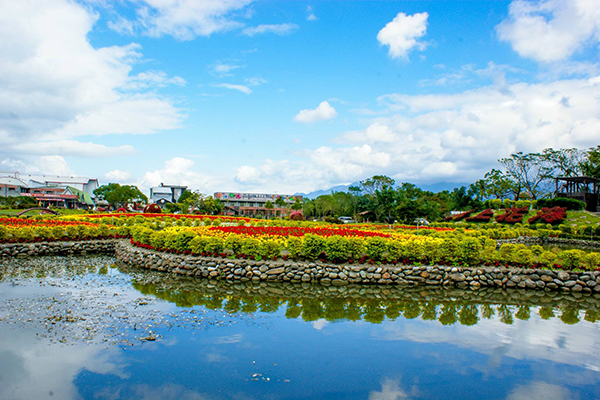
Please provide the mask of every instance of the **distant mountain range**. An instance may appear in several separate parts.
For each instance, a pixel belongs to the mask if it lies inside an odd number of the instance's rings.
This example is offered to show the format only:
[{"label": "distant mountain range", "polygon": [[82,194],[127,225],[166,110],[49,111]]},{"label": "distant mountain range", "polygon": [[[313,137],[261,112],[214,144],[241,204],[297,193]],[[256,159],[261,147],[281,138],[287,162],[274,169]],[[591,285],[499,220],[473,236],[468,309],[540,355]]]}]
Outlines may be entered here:
[{"label": "distant mountain range", "polygon": [[[347,185],[341,185],[335,186],[325,190],[318,190],[308,193],[296,193],[293,195],[299,195],[309,199],[314,199],[319,196],[333,193],[334,192],[347,192],[350,186],[359,186],[359,182],[354,182]],[[415,185],[423,190],[434,192],[434,193],[446,190],[450,191],[456,188],[463,186],[467,186],[471,183],[467,182],[464,183],[448,182],[433,183],[435,184],[419,185],[417,184]]]}]

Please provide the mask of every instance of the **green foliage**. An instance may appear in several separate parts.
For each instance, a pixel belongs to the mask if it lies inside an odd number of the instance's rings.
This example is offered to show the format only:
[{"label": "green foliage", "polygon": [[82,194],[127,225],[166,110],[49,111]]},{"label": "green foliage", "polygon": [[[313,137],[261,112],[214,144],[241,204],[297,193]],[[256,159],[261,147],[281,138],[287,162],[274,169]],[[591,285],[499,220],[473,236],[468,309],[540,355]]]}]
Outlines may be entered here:
[{"label": "green foliage", "polygon": [[343,261],[347,260],[349,252],[348,245],[348,241],[346,237],[340,236],[331,236],[326,238],[325,243],[325,251],[329,260],[336,262]]},{"label": "green foliage", "polygon": [[0,240],[6,239],[8,236],[8,230],[6,226],[1,224],[0,225]]},{"label": "green foliage", "polygon": [[65,236],[65,231],[63,227],[61,226],[55,226],[51,228],[52,230],[52,236],[57,239],[60,239]]},{"label": "green foliage", "polygon": [[459,242],[458,249],[458,260],[465,263],[473,264],[477,264],[481,261],[480,254],[481,246],[479,242],[476,238],[467,237]]},{"label": "green foliage", "polygon": [[175,244],[175,250],[182,252],[186,251],[191,250],[190,243],[197,235],[191,231],[183,231],[176,234],[175,235],[174,246]]},{"label": "green foliage", "polygon": [[230,250],[235,254],[239,254],[241,250],[243,242],[243,237],[240,235],[234,234],[228,235],[224,242],[224,246],[225,248]]},{"label": "green foliage", "polygon": [[260,255],[266,258],[271,259],[279,257],[281,252],[281,244],[279,240],[271,238],[261,240],[260,249]]},{"label": "green foliage", "polygon": [[440,259],[449,262],[453,262],[458,261],[459,257],[459,240],[455,238],[448,238],[443,241],[439,249],[439,255]]},{"label": "green foliage", "polygon": [[303,238],[303,255],[309,259],[314,259],[318,258],[321,253],[325,250],[325,239],[320,236],[312,234],[306,234]]},{"label": "green foliage", "polygon": [[109,183],[108,185],[104,185],[94,190],[94,194],[99,197],[102,198],[115,207],[121,205],[125,205],[130,202],[139,201],[146,203],[148,200],[146,196],[134,185],[124,185],[122,186],[117,183]]},{"label": "green foliage", "polygon": [[536,206],[540,209],[546,207],[551,208],[556,206],[565,207],[569,210],[584,210],[586,206],[585,202],[574,199],[557,197],[558,198],[542,199],[538,199]]},{"label": "green foliage", "polygon": [[35,235],[41,239],[47,239],[52,238],[52,233],[51,229],[45,226],[39,226],[35,228]]},{"label": "green foliage", "polygon": [[574,249],[572,250],[564,250],[559,253],[559,257],[561,260],[563,266],[569,269],[579,269],[582,265],[585,254],[586,253],[580,250]]},{"label": "green foliage", "polygon": [[35,237],[35,232],[32,228],[28,227],[23,227],[17,230],[17,238],[27,241],[33,241]]},{"label": "green foliage", "polygon": [[285,246],[287,250],[289,253],[290,257],[295,258],[296,258],[302,253],[303,249],[303,241],[301,237],[294,236],[290,236],[286,239],[286,243]]},{"label": "green foliage", "polygon": [[386,253],[387,255],[387,261],[393,261],[402,260],[406,257],[406,253],[405,249],[404,242],[399,240],[388,240],[387,243]]},{"label": "green foliage", "polygon": [[222,223],[221,219],[217,218],[216,219],[212,221],[213,226],[220,226]]},{"label": "green foliage", "polygon": [[164,248],[166,238],[170,235],[167,232],[163,231],[156,231],[151,234],[150,239],[150,245],[154,247],[156,249],[160,249]]},{"label": "green foliage", "polygon": [[246,255],[255,257],[256,258],[261,256],[261,244],[259,240],[252,237],[244,237],[242,243],[241,252]]},{"label": "green foliage", "polygon": [[193,254],[201,254],[206,251],[206,245],[208,242],[208,237],[206,236],[196,236],[190,241],[189,245],[190,249]]},{"label": "green foliage", "polygon": [[553,267],[556,264],[558,257],[554,252],[548,251],[543,251],[539,257],[538,258],[539,263],[540,263],[549,268]]},{"label": "green foliage", "polygon": [[522,248],[517,251],[515,258],[516,262],[526,265],[529,265],[533,263],[534,259],[535,259],[534,254],[530,249],[526,248]]},{"label": "green foliage", "polygon": [[222,238],[218,237],[208,237],[207,241],[205,245],[205,251],[209,253],[211,253],[218,254],[223,252],[224,248],[224,241]]},{"label": "green foliage", "polygon": [[597,269],[600,265],[600,254],[598,253],[589,253],[584,257],[584,261],[586,265],[588,270],[593,270]]},{"label": "green foliage", "polygon": [[365,251],[368,257],[374,260],[379,261],[383,259],[386,248],[386,240],[381,237],[369,237],[366,241]]}]

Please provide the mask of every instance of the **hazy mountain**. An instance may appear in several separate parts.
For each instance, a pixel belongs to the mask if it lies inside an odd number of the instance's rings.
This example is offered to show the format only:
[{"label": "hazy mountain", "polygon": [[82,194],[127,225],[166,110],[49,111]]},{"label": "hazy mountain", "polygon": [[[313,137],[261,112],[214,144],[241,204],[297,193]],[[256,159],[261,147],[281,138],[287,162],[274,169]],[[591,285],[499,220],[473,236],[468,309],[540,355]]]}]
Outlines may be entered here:
[{"label": "hazy mountain", "polygon": [[[430,191],[436,193],[445,190],[451,191],[455,188],[463,186],[469,186],[469,182],[462,183],[448,182],[440,182],[436,183],[423,185],[415,185],[423,190]],[[347,192],[349,186],[359,186],[359,182],[354,182],[347,185],[341,185],[335,186],[325,190],[317,190],[306,194],[304,193],[295,193],[295,195],[300,195],[304,197],[304,198],[313,199],[321,195],[330,194],[334,192]]]}]

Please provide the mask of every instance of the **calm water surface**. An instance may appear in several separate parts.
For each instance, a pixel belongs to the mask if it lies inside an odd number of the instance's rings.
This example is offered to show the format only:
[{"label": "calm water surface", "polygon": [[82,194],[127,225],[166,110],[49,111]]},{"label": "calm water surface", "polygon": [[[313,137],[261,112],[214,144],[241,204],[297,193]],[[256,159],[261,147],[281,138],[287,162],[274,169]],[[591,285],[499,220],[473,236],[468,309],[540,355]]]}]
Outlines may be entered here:
[{"label": "calm water surface", "polygon": [[0,260],[0,399],[402,399],[600,399],[600,297],[511,291],[477,291],[359,286],[327,287],[318,285],[248,284],[227,284],[147,272],[115,263],[111,257],[43,257],[34,259]]}]

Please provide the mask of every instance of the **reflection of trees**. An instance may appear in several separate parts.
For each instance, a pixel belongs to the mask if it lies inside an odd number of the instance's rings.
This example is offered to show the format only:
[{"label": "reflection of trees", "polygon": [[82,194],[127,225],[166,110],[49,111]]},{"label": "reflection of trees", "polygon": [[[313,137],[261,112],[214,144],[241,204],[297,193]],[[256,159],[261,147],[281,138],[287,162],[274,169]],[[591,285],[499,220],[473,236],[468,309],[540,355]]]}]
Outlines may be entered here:
[{"label": "reflection of trees", "polygon": [[517,312],[515,315],[515,317],[521,320],[527,321],[530,317],[530,308],[527,306],[526,306],[523,305],[519,307]]},{"label": "reflection of trees", "polygon": [[469,326],[474,325],[479,321],[478,315],[479,311],[477,305],[470,304],[468,305],[463,305],[459,313],[459,322],[463,325]]},{"label": "reflection of trees", "polygon": [[540,307],[540,308],[538,312],[541,318],[545,320],[547,320],[554,317],[555,316],[553,308],[548,306]]},{"label": "reflection of trees", "polygon": [[579,314],[579,310],[574,308],[568,307],[563,309],[560,318],[562,322],[569,325],[578,323],[580,321]]},{"label": "reflection of trees", "polygon": [[[480,319],[490,319],[495,316],[504,324],[513,324],[515,318],[526,321],[530,319],[532,310],[545,320],[559,316],[561,321],[567,324],[573,324],[580,321],[579,314],[580,310],[575,302],[571,307],[561,307],[551,306],[519,305],[470,302],[462,300],[440,300],[390,299],[366,296],[346,297],[338,295],[333,297],[320,296],[312,297],[293,296],[288,298],[283,294],[279,296],[262,296],[241,291],[232,295],[222,295],[191,290],[159,289],[154,284],[142,284],[134,282],[133,286],[144,294],[152,295],[183,306],[200,305],[212,309],[222,309],[230,313],[253,313],[257,312],[272,313],[284,307],[286,317],[291,319],[300,317],[306,321],[315,321],[323,318],[328,321],[345,320],[353,321],[362,320],[372,323],[378,324],[386,320],[395,320],[402,316],[407,319],[437,320],[443,325],[452,325],[458,323],[465,326],[476,325]],[[600,315],[597,309],[586,309],[585,320],[594,323],[600,319]],[[213,286],[213,290],[218,291],[218,287]]]},{"label": "reflection of trees", "polygon": [[[379,323],[400,318],[412,319],[419,318],[426,321],[436,320],[443,325],[459,324],[469,326],[477,324],[480,319],[498,318],[503,324],[512,324],[514,319],[527,320],[537,313],[542,320],[556,318],[566,324],[575,324],[583,319],[591,324],[600,321],[600,300],[593,296],[573,296],[563,293],[540,292],[534,296],[525,291],[511,291],[508,297],[504,291],[484,290],[475,291],[437,288],[426,289],[405,287],[349,286],[341,288],[312,285],[297,285],[265,282],[244,284],[210,281],[145,271],[119,265],[119,271],[131,275],[131,285],[142,294],[159,298],[182,307],[202,306],[214,310],[222,310],[229,313],[273,313],[283,309],[287,318],[301,318],[306,321],[324,319],[328,321],[345,320],[353,321],[362,320],[372,323]],[[111,273],[114,259],[107,257],[40,257],[33,259],[0,260],[0,282],[21,279],[68,278],[84,277],[89,274],[105,275]]]},{"label": "reflection of trees", "polygon": [[498,308],[499,317],[501,322],[507,324],[507,325],[511,325],[514,321],[511,308],[507,305],[500,305]]},{"label": "reflection of trees", "polygon": [[458,321],[456,314],[457,308],[457,304],[453,303],[447,303],[442,306],[440,318],[437,320],[443,325],[452,325]]}]

